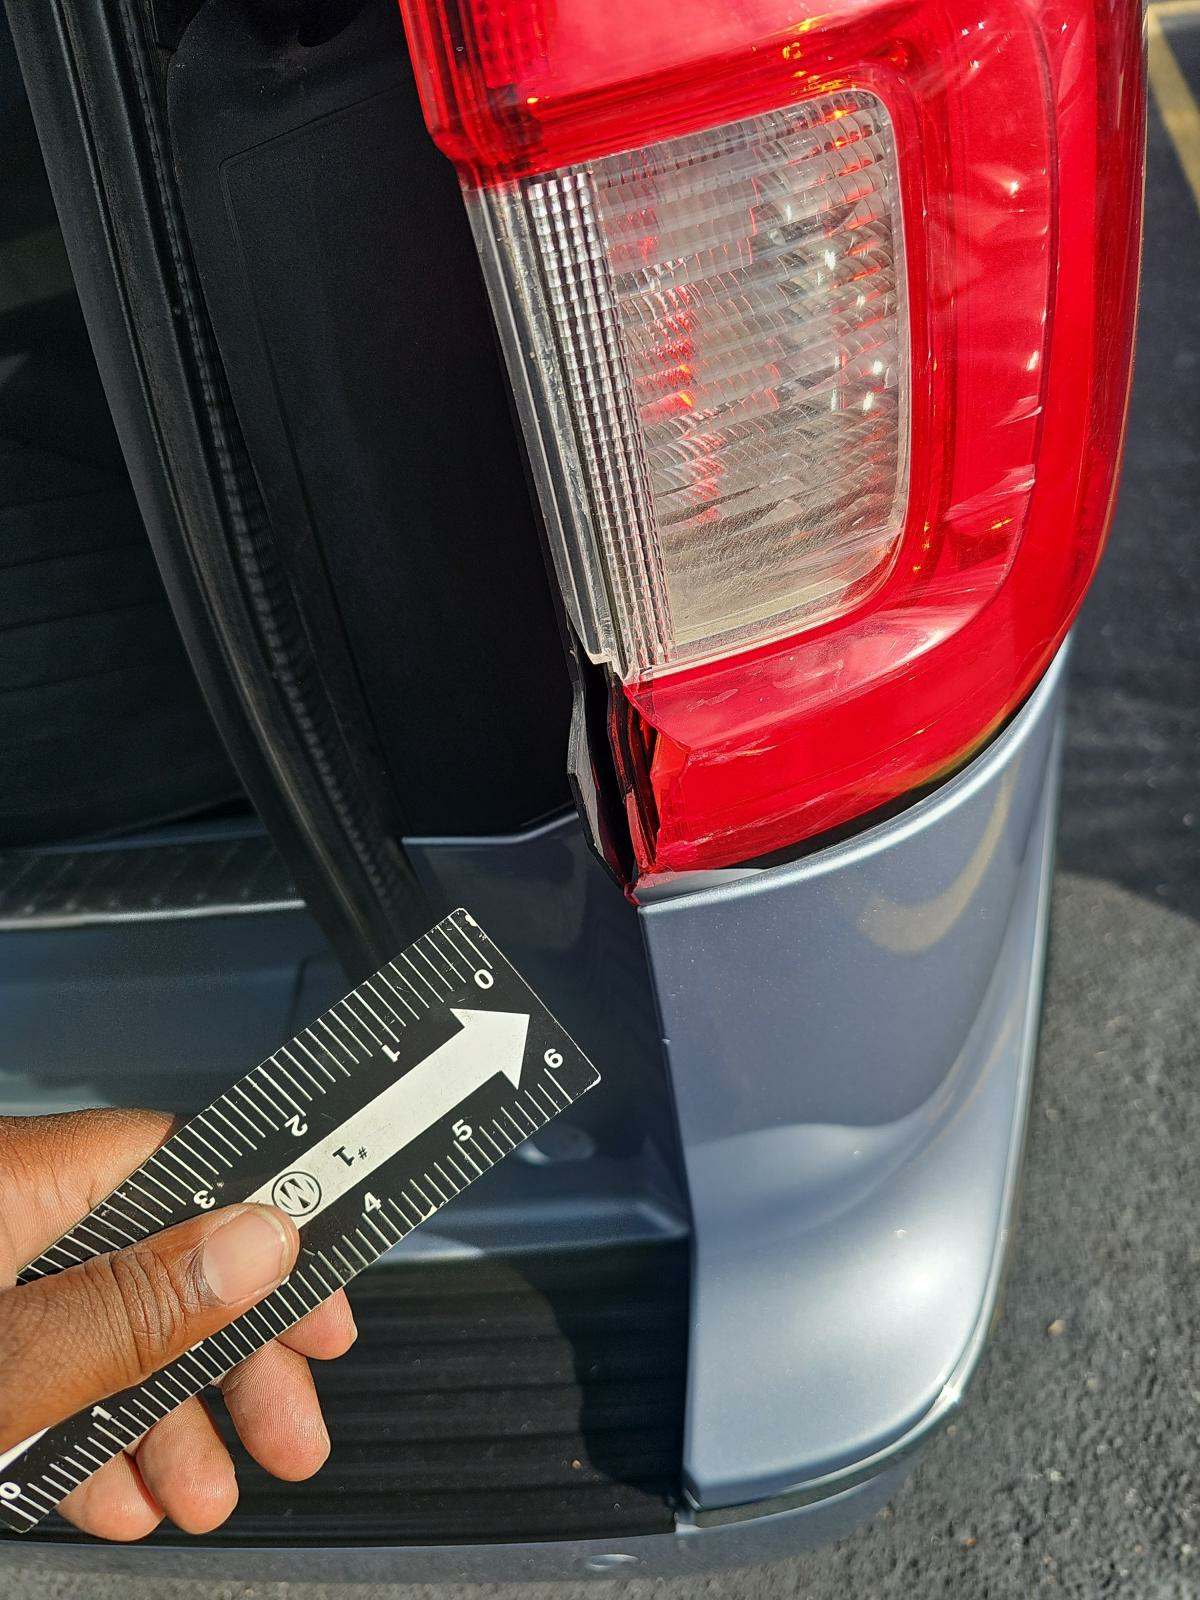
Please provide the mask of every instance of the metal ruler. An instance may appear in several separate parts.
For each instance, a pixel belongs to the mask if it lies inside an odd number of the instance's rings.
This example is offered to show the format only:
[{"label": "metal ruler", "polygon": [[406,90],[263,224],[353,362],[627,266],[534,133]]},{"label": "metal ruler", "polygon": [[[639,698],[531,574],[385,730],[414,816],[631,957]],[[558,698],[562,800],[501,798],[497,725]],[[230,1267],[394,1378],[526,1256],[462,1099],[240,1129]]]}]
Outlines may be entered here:
[{"label": "metal ruler", "polygon": [[101,1204],[18,1275],[21,1284],[126,1245],[214,1206],[247,1200],[269,1202],[292,1216],[301,1232],[300,1257],[287,1280],[250,1310],[151,1377],[0,1455],[0,1521],[13,1531],[29,1531],[75,1487],[166,1415],[294,1324],[421,1224],[599,1081],[594,1067],[466,910],[458,909],[182,1126]]}]

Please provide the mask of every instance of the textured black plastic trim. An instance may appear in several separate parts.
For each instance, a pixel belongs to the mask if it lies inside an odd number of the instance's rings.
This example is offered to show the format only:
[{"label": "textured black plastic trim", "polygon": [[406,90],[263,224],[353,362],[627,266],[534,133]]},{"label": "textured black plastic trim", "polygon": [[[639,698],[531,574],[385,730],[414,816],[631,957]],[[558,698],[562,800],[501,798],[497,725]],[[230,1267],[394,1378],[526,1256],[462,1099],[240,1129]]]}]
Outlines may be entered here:
[{"label": "textured black plastic trim", "polygon": [[297,596],[332,698],[339,707],[362,702],[355,748],[371,741],[380,793],[411,835],[485,835],[518,831],[566,804],[567,681],[483,286],[458,183],[424,127],[396,0],[357,0],[333,32],[279,17],[271,23],[240,0],[206,0],[166,70],[167,117],[183,212],[200,284],[282,565]]},{"label": "textured black plastic trim", "polygon": [[12,27],[85,315],[148,531],[193,665],[246,788],[290,863],[306,899],[354,974],[366,970],[428,921],[428,910],[391,831],[382,826],[351,754],[350,737],[334,719],[284,585],[274,581],[261,509],[183,245],[171,170],[163,158],[155,68],[132,0],[49,0],[43,5],[11,8]]},{"label": "textured black plastic trim", "polygon": [[[236,1447],[240,1489],[239,1506],[225,1527],[190,1544],[443,1545],[630,1536],[672,1532],[679,1498],[686,1367],[688,1270],[686,1242],[527,1254],[453,1262],[383,1266],[365,1275],[350,1291],[361,1336],[348,1357],[315,1370],[333,1445],[328,1463],[307,1483],[271,1479]],[[54,1519],[38,1535],[56,1542],[83,1538]],[[146,1542],[151,1546],[183,1542],[184,1536],[166,1526]]]},{"label": "textured black plastic trim", "polygon": [[0,851],[0,932],[29,932],[37,929],[293,910],[303,906],[292,877],[269,836],[255,825],[235,829],[219,828],[190,837],[184,829],[176,839],[163,835],[142,841]]}]

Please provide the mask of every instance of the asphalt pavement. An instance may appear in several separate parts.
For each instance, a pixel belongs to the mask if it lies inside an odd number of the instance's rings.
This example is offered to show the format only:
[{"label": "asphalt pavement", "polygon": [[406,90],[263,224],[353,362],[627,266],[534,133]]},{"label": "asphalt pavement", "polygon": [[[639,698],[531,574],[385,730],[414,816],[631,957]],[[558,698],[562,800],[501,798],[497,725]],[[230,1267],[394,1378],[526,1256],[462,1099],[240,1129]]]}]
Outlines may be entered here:
[{"label": "asphalt pavement", "polygon": [[[1200,1180],[1200,301],[1200,211],[1158,114],[1152,115],[1143,304],[1129,450],[1113,545],[1078,628],[1046,1007],[1018,1248],[1001,1323],[959,1420],[927,1452],[906,1490],[868,1527],[840,1547],[779,1565],[694,1580],[619,1585],[628,1600],[770,1600],[791,1595],[810,1600],[1026,1600],[1033,1595],[1179,1600],[1200,1595]],[[575,1600],[618,1591],[614,1583],[474,1588],[192,1583],[4,1572],[0,1592],[32,1600],[286,1600],[365,1600],[386,1594],[392,1600]],[[1176,2],[1161,8],[1163,29],[1193,94],[1200,96],[1200,0],[1188,10]]]}]

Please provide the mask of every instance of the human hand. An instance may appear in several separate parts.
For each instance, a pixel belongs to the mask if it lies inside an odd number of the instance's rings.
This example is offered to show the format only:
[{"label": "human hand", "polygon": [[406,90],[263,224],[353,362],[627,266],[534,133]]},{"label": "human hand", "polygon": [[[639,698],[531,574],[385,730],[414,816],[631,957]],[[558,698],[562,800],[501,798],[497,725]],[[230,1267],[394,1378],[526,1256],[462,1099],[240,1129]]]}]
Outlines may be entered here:
[{"label": "human hand", "polygon": [[[91,1111],[39,1118],[0,1117],[0,1454],[39,1431],[143,1379],[234,1319],[272,1290],[291,1271],[299,1245],[295,1225],[283,1213],[267,1206],[232,1206],[205,1213],[127,1248],[18,1287],[16,1272],[84,1216],[144,1161],[172,1130],[172,1118],[148,1111]],[[130,1540],[145,1536],[166,1516],[188,1533],[208,1532],[226,1519],[238,1501],[234,1465],[203,1400],[190,1398],[71,1493],[58,1509],[79,1528],[109,1539]],[[250,1356],[220,1383],[233,1424],[250,1455],[275,1476],[293,1481],[312,1476],[326,1460],[330,1448],[307,1358],[330,1359],[346,1353],[357,1333],[345,1294],[340,1291],[275,1341]]]}]

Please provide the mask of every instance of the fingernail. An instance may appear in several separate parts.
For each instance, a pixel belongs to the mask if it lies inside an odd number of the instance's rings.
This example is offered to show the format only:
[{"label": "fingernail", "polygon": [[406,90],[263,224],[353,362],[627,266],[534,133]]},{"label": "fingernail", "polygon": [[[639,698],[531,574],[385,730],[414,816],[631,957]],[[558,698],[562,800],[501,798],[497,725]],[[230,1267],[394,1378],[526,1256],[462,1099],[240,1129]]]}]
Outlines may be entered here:
[{"label": "fingernail", "polygon": [[201,1268],[209,1298],[217,1304],[233,1305],[268,1290],[283,1278],[290,1262],[292,1240],[287,1224],[279,1214],[267,1207],[248,1207],[235,1213],[206,1239],[202,1249]]}]

